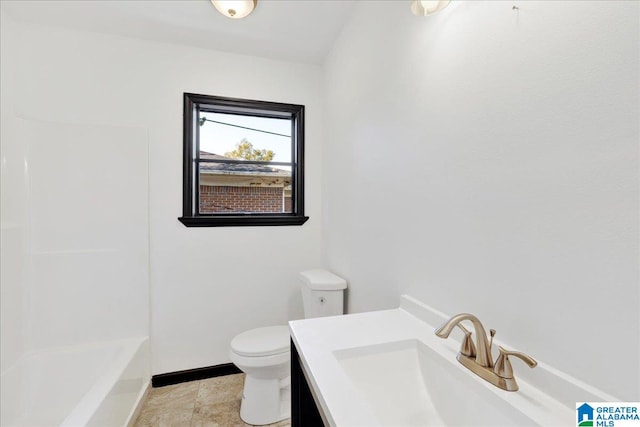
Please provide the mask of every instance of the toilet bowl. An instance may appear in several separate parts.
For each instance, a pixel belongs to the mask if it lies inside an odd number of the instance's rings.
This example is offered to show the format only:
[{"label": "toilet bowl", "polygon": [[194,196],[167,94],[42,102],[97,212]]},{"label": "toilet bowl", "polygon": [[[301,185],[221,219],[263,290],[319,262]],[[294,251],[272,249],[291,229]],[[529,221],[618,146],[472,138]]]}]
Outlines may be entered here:
[{"label": "toilet bowl", "polygon": [[[241,419],[248,424],[259,425],[271,424],[290,417],[290,340],[289,329],[287,325],[256,328],[239,334],[231,342],[229,353],[230,360],[246,374],[240,412]],[[338,315],[343,314],[343,295],[347,285],[345,280],[325,270],[310,270],[300,273],[305,318]]]},{"label": "toilet bowl", "polygon": [[232,340],[229,355],[231,361],[241,370],[246,373],[240,412],[241,419],[249,424],[260,425],[274,423],[289,417],[290,411],[290,339],[288,326],[270,326],[251,330],[240,334]]}]

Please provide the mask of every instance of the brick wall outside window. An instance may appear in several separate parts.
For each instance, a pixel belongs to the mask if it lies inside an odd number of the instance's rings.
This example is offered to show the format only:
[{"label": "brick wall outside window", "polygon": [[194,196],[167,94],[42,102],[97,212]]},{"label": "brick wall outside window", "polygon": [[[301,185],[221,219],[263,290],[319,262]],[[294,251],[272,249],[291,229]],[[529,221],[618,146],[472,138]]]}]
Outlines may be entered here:
[{"label": "brick wall outside window", "polygon": [[200,213],[204,214],[211,213],[253,212],[262,213],[279,213],[283,212],[283,187],[248,187],[226,186],[212,186],[200,185],[200,198],[199,203]]}]

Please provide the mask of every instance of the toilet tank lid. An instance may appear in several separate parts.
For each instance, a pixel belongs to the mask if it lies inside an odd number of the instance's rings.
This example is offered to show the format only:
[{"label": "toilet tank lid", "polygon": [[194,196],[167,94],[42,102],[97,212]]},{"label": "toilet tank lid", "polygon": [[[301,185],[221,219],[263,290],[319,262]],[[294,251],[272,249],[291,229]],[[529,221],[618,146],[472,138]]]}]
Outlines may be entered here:
[{"label": "toilet tank lid", "polygon": [[347,288],[347,284],[346,280],[324,269],[314,269],[312,270],[307,270],[300,273],[300,276],[303,282],[312,290],[342,290]]}]

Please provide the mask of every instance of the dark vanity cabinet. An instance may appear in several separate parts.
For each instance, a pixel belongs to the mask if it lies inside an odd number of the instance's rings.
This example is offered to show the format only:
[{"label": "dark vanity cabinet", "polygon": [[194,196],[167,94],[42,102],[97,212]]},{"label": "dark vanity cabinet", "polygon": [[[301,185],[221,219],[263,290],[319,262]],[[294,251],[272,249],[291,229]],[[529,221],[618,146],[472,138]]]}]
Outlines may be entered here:
[{"label": "dark vanity cabinet", "polygon": [[329,426],[324,421],[313,393],[308,383],[306,375],[295,345],[291,340],[291,423],[292,427],[318,427]]}]

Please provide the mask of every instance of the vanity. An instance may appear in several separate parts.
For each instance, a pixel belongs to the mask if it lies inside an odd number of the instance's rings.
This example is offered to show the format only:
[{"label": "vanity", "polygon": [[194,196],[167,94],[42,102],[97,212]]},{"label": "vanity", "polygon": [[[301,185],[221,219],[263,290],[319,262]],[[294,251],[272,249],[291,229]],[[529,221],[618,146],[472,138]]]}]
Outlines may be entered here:
[{"label": "vanity", "polygon": [[[456,360],[465,334],[455,328],[447,340],[436,337],[433,331],[450,317],[404,294],[398,309],[295,321],[289,322],[291,335],[292,426],[457,426],[559,426],[576,425],[575,403],[581,401],[617,401],[613,397],[568,376],[541,362],[532,370],[517,360],[512,363],[519,391],[504,391],[475,374]],[[492,346],[508,346],[496,340]]]}]

